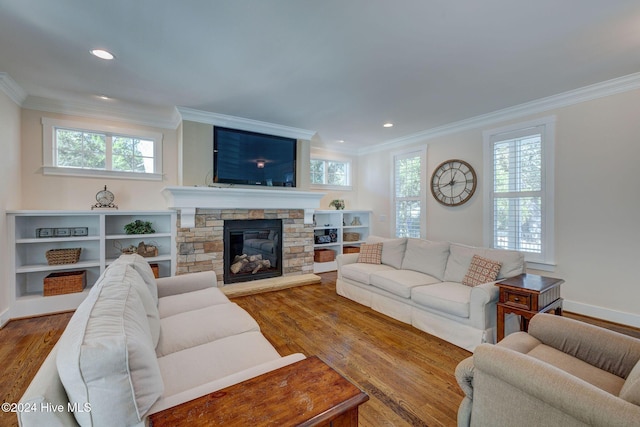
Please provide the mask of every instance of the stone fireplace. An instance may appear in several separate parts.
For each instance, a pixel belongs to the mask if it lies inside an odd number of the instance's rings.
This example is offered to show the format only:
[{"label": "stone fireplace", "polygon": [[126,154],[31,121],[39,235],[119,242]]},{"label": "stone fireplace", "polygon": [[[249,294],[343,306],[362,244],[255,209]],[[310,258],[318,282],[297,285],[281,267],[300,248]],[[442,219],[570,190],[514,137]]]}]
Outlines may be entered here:
[{"label": "stone fireplace", "polygon": [[293,189],[262,189],[227,187],[166,187],[163,192],[170,208],[179,210],[176,241],[177,247],[177,259],[176,274],[182,274],[203,271],[215,270],[219,287],[226,286],[224,261],[225,257],[224,232],[225,221],[280,220],[283,234],[279,240],[281,252],[281,275],[286,276],[312,274],[314,262],[313,241],[313,214],[324,194]]}]

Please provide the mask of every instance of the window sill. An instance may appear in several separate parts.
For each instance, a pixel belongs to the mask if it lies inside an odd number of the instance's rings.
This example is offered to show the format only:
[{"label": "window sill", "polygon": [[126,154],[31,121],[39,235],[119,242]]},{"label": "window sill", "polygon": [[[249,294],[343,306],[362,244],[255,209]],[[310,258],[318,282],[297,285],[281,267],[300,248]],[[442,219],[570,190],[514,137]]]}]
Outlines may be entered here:
[{"label": "window sill", "polygon": [[43,175],[74,176],[79,177],[102,178],[117,179],[136,180],[140,180],[163,181],[163,174],[159,173],[146,173],[132,172],[114,171],[90,169],[47,166],[43,166],[42,169]]},{"label": "window sill", "polygon": [[554,272],[556,268],[556,264],[555,263],[545,262],[539,262],[525,261],[526,267],[526,269],[536,270],[550,272]]}]

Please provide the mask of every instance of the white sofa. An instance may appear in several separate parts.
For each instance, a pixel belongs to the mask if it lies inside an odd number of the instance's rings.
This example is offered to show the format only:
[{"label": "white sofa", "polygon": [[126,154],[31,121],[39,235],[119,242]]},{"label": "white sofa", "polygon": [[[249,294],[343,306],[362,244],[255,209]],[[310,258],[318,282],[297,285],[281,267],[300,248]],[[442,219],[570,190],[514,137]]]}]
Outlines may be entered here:
[{"label": "white sofa", "polygon": [[[494,281],[471,287],[461,283],[468,270],[474,255],[501,262],[497,280],[525,273],[524,255],[519,252],[467,246],[448,242],[437,242],[414,238],[386,239],[371,235],[366,243],[383,243],[381,264],[358,263],[359,254],[342,254],[337,257],[338,275],[336,286],[338,294],[419,329],[473,352],[476,346],[485,342],[494,343],[496,335],[496,307],[499,293]],[[507,330],[515,329],[516,317],[512,315],[507,321]]]},{"label": "white sofa", "polygon": [[197,273],[156,280],[147,262],[139,255],[124,255],[106,269],[72,317],[62,336],[41,367],[20,401],[19,425],[24,426],[144,426],[149,415],[303,359],[304,355],[296,353],[282,358],[261,333],[258,325],[248,313],[231,301],[215,285],[216,281],[214,272]]}]

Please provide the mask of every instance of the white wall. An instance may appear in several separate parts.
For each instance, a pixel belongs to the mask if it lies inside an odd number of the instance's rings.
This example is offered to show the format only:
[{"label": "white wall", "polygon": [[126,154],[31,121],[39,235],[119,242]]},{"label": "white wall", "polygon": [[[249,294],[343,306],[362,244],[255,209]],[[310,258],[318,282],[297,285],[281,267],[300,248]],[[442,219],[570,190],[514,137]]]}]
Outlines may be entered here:
[{"label": "white wall", "polygon": [[[167,205],[161,192],[164,187],[178,185],[178,139],[176,130],[150,127],[64,115],[26,109],[22,109],[22,198],[21,209],[54,209],[87,210],[96,202],[95,194],[106,185],[115,195],[115,204],[122,210],[143,210],[166,209]],[[99,125],[120,126],[129,129],[137,129],[163,133],[163,167],[164,179],[160,181],[121,179],[112,179],[43,175],[41,169],[43,162],[43,142],[42,117],[71,120]]]},{"label": "white wall", "polygon": [[0,156],[0,169],[2,173],[0,183],[0,228],[1,241],[0,246],[0,326],[8,320],[8,309],[10,304],[9,275],[8,255],[7,228],[5,211],[18,208],[20,204],[21,195],[20,156],[20,107],[9,98],[4,92],[0,89],[0,145],[2,152]]},{"label": "white wall", "polygon": [[[448,240],[474,245],[483,245],[483,180],[482,131],[543,116],[556,115],[556,257],[557,267],[554,273],[539,273],[566,279],[562,289],[566,310],[628,324],[640,326],[640,284],[637,264],[640,257],[640,177],[638,163],[640,156],[640,121],[637,116],[640,106],[640,90],[635,90],[501,123],[418,142],[416,146],[428,144],[427,174],[429,178],[436,166],[447,159],[459,158],[470,162],[478,174],[479,184],[473,199],[459,207],[441,207],[429,193],[427,199],[427,239]],[[381,215],[391,218],[391,160],[393,149],[362,155],[358,162],[368,166],[359,172],[358,208],[374,210],[374,234],[391,235],[390,223],[378,221]]]}]

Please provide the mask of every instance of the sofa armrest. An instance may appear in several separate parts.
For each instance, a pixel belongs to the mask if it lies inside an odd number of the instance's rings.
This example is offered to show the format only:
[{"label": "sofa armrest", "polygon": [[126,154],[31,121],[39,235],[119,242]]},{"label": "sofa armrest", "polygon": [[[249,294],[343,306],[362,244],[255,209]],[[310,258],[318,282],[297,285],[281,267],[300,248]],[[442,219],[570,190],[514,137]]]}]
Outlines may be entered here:
[{"label": "sofa armrest", "polygon": [[341,267],[348,264],[352,264],[357,262],[359,255],[358,253],[350,253],[348,254],[339,254],[336,258],[337,266],[339,271]]},{"label": "sofa armrest", "polygon": [[206,271],[156,279],[159,298],[195,291],[217,286],[217,278],[214,271]]},{"label": "sofa armrest", "polygon": [[[498,411],[513,413],[514,420],[535,419],[536,415],[547,413],[541,405],[547,406],[587,425],[600,426],[633,426],[640,417],[640,407],[602,390],[547,363],[503,347],[486,344],[482,344],[477,347],[473,357],[474,370],[473,387],[473,417],[477,411],[481,411],[480,406],[490,406],[487,410],[493,418]],[[531,402],[538,402],[538,405],[519,405],[522,401]]]},{"label": "sofa armrest", "polygon": [[606,329],[572,319],[548,314],[538,314],[531,319],[528,330],[530,335],[547,345],[615,375],[626,379],[633,368],[640,359],[640,340]]},{"label": "sofa armrest", "polygon": [[472,287],[470,299],[472,304],[481,304],[483,305],[492,302],[497,302],[499,297],[499,289],[495,285],[496,282],[490,282]]}]

